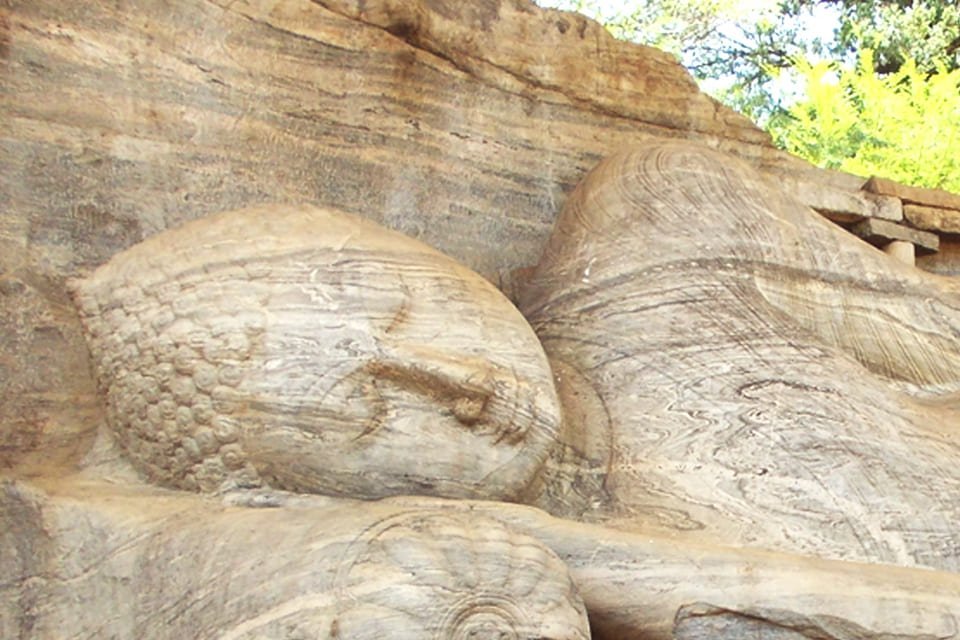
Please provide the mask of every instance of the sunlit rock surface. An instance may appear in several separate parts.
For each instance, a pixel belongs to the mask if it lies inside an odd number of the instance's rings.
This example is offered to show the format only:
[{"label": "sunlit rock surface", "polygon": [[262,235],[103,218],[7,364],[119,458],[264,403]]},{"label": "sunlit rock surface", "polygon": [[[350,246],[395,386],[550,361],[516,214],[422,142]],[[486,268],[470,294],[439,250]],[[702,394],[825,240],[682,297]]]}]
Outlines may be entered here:
[{"label": "sunlit rock surface", "polygon": [[694,145],[673,143],[617,153],[592,171],[567,202],[520,306],[543,342],[549,357],[572,368],[600,399],[613,448],[605,485],[611,505],[602,516],[619,526],[664,529],[673,535],[843,559],[960,570],[960,481],[957,396],[960,391],[960,294],[955,282],[903,266],[765,185],[753,170],[731,158]]},{"label": "sunlit rock surface", "polygon": [[[0,637],[537,638],[952,638],[960,627],[958,564],[958,298],[956,281],[896,263],[890,255],[942,274],[957,274],[956,196],[816,169],[773,148],[757,127],[703,95],[672,58],[655,50],[617,42],[591,21],[521,1],[133,0],[129,2],[14,0],[0,8],[0,200],[0,467]],[[806,208],[848,227],[878,221],[873,248]],[[495,288],[522,302],[533,329]]]}]

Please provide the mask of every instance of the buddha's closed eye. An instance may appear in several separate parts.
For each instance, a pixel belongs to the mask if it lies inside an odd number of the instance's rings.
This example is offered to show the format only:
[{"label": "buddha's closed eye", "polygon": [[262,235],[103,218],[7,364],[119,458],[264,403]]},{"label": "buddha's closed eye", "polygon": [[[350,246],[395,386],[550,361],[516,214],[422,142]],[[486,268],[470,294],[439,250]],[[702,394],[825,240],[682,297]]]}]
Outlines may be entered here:
[{"label": "buddha's closed eye", "polygon": [[523,426],[515,423],[516,412],[500,416],[496,409],[500,404],[496,396],[509,392],[512,401],[519,382],[512,373],[484,358],[470,355],[454,354],[424,345],[389,344],[382,347],[379,355],[367,365],[366,369],[376,380],[386,382],[430,401],[450,412],[457,421],[479,433],[486,433],[499,441],[506,440],[511,443],[523,436]]}]

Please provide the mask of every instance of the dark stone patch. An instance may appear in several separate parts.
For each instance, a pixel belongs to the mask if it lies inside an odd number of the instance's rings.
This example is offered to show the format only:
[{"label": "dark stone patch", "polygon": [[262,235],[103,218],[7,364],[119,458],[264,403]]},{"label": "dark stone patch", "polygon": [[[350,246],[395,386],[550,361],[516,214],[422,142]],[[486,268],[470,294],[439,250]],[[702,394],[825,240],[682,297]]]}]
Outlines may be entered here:
[{"label": "dark stone patch", "polygon": [[11,27],[9,19],[5,14],[0,14],[0,60],[6,60],[10,57],[11,39]]},{"label": "dark stone patch", "polygon": [[425,5],[431,10],[449,20],[462,23],[476,30],[489,31],[492,23],[499,20],[501,5],[500,0],[473,0],[466,2],[459,0],[425,0]]},{"label": "dark stone patch", "polygon": [[113,214],[104,206],[87,201],[65,208],[60,216],[50,216],[47,211],[31,217],[28,239],[31,245],[72,247],[74,251],[74,266],[95,266],[103,262],[115,253],[134,244],[142,239],[141,225],[138,220],[120,217]]}]

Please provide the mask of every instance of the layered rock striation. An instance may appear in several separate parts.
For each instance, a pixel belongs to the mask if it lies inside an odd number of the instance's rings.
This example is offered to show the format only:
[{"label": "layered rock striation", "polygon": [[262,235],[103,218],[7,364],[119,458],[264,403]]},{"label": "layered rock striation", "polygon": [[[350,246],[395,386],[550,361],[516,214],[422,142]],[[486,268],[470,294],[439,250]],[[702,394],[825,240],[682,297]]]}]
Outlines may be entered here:
[{"label": "layered rock striation", "polygon": [[23,637],[530,638],[953,638],[960,629],[958,423],[960,408],[960,285],[945,274],[958,273],[958,196],[817,169],[772,147],[763,131],[701,93],[675,60],[653,49],[618,42],[592,21],[518,0],[129,0],[10,0],[0,11],[0,472],[0,636]]}]

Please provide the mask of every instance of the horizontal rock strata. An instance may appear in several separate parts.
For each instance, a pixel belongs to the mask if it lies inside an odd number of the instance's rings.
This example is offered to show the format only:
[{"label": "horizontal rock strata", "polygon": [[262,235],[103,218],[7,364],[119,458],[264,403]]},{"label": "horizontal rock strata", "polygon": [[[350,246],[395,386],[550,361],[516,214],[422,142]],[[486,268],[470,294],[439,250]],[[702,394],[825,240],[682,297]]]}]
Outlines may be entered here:
[{"label": "horizontal rock strata", "polygon": [[914,245],[919,253],[935,253],[939,248],[939,238],[936,234],[892,223],[886,220],[868,219],[854,225],[851,229],[852,233],[872,243],[882,245],[892,241],[903,241]]},{"label": "horizontal rock strata", "polygon": [[904,217],[915,227],[927,230],[953,234],[960,234],[960,208],[950,209],[920,205],[909,204],[903,206]]},{"label": "horizontal rock strata", "polygon": [[574,14],[539,9],[526,2],[441,2],[273,0],[134,2],[77,1],[68,8],[53,0],[12,0],[1,9],[0,110],[5,126],[0,157],[0,285],[4,326],[15,328],[0,339],[0,419],[16,427],[3,433],[0,454],[9,464],[44,442],[68,458],[89,441],[97,413],[80,334],[63,287],[63,279],[87,273],[120,250],[164,229],[210,213],[268,202],[309,202],[360,214],[424,240],[509,290],[511,271],[534,263],[563,199],[593,163],[620,146],[656,137],[694,138],[740,156],[792,189],[806,204],[844,220],[901,218],[897,197],[861,192],[861,179],[818,169],[772,148],[764,134],[741,117],[699,93],[691,79],[669,55],[616,41],[597,25]]}]

